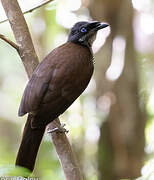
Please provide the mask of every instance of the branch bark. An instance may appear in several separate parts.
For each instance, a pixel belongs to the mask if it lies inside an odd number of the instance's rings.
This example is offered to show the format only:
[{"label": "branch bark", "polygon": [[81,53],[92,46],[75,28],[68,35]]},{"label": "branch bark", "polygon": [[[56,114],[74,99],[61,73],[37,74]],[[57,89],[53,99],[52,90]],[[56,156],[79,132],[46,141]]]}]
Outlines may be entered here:
[{"label": "branch bark", "polygon": [[0,39],[1,39],[6,42],[18,51],[19,51],[19,46],[9,39],[4,36],[5,35],[0,34]]},{"label": "branch bark", "polygon": [[[29,31],[25,20],[21,10],[17,1],[18,0],[1,0],[4,9],[9,21],[16,40],[19,47],[19,51],[18,51],[29,78],[31,77],[32,73],[38,64],[39,62],[37,55],[35,51]],[[51,133],[50,135],[52,139],[54,145],[60,161],[66,178],[68,180],[81,180],[83,179],[81,173],[80,174],[80,169],[71,149],[71,147],[65,133]],[[57,119],[48,125],[49,129],[51,129],[55,128],[57,123],[61,124],[60,123],[59,119]]]}]

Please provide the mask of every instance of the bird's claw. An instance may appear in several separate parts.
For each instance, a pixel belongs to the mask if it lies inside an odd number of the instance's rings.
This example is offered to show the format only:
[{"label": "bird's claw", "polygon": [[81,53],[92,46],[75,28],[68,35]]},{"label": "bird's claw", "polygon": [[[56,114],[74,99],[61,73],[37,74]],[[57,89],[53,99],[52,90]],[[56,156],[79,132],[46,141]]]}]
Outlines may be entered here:
[{"label": "bird's claw", "polygon": [[55,128],[51,129],[48,130],[47,133],[59,132],[60,133],[68,133],[69,131],[63,127],[65,127],[65,124],[61,124],[61,125]]}]

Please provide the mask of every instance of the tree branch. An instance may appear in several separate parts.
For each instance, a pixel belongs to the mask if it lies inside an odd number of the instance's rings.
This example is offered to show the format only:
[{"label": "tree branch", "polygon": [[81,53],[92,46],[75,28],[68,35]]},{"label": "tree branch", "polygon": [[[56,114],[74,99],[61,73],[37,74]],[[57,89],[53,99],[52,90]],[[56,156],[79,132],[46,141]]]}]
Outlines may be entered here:
[{"label": "tree branch", "polygon": [[[44,2],[40,4],[36,6],[35,6],[32,8],[28,10],[23,12],[23,14],[31,13],[33,11],[49,3],[53,1],[54,0],[45,0],[47,1],[42,1]],[[5,22],[9,20],[8,19],[4,19],[6,20],[0,21],[0,25],[1,24]]]},{"label": "tree branch", "polygon": [[[25,20],[21,10],[17,1],[18,0],[1,0],[3,6],[9,21],[16,40],[18,45],[19,45],[19,54],[21,58],[25,68],[29,78],[30,77],[31,77],[33,70],[35,69],[39,62],[38,58],[34,49],[34,48],[30,34]],[[79,167],[75,159],[68,140],[65,134],[66,133],[51,133],[52,140],[55,147],[62,166],[65,176],[67,180],[81,180],[83,179],[81,175]],[[60,125],[60,121],[58,119],[49,124],[49,129],[55,128],[55,124],[59,123]]]},{"label": "tree branch", "polygon": [[12,41],[5,37],[4,35],[0,34],[0,39],[4,40],[6,42],[18,51],[19,51],[19,46]]},{"label": "tree branch", "polygon": [[[78,162],[72,151],[71,146],[69,142],[65,133],[58,133],[54,132],[56,133],[50,133],[51,135],[52,141],[54,145],[60,161],[62,167],[66,178],[66,180],[83,180],[83,179]],[[60,122],[59,119],[56,119],[56,122],[55,120],[51,123],[48,126],[49,129],[53,129],[57,127],[57,122],[60,126]]]}]

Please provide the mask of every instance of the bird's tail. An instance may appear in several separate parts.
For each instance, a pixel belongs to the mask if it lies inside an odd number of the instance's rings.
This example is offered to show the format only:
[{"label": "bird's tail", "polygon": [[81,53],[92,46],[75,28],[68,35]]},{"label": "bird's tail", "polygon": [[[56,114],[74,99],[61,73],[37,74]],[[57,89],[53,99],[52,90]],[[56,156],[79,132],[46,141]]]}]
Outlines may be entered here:
[{"label": "bird's tail", "polygon": [[35,163],[36,158],[41,141],[45,131],[45,127],[40,129],[35,129],[31,128],[32,115],[29,114],[27,120],[26,124],[25,125],[22,139],[21,143],[17,156],[16,160],[16,164],[17,166],[21,166],[26,168],[30,170],[31,171],[33,171]]}]

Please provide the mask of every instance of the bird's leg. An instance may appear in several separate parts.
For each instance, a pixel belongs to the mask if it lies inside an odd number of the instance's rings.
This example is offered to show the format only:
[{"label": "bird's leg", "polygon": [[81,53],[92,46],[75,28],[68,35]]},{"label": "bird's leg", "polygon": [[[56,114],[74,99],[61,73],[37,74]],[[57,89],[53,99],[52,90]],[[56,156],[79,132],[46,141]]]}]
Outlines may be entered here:
[{"label": "bird's leg", "polygon": [[69,131],[63,127],[65,127],[65,124],[64,123],[60,124],[55,121],[56,122],[54,122],[57,127],[56,127],[52,129],[48,128],[47,133],[59,132],[60,133],[68,133]]}]

